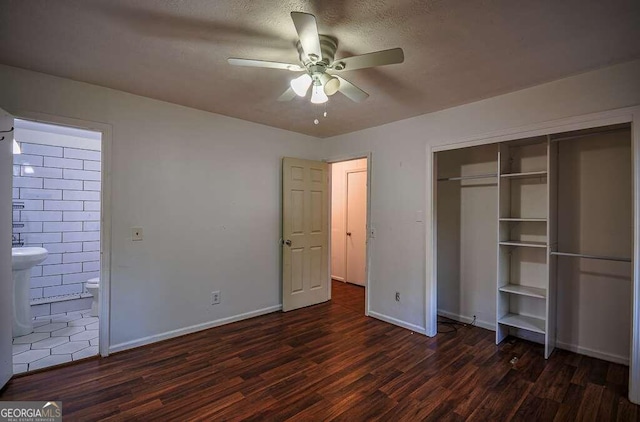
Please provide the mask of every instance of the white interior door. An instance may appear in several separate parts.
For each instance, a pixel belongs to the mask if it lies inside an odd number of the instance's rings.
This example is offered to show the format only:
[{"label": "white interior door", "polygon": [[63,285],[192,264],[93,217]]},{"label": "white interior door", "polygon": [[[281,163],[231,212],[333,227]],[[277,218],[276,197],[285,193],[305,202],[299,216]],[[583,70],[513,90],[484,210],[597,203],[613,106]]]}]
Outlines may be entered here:
[{"label": "white interior door", "polygon": [[13,156],[12,152],[13,134],[12,130],[14,122],[13,116],[0,109],[0,150],[0,286],[0,389],[6,384],[13,374],[12,357],[12,329],[13,307],[13,286],[11,266],[11,245],[9,241],[12,231],[12,174]]},{"label": "white interior door", "polygon": [[285,157],[283,161],[283,266],[283,312],[323,302],[329,300],[328,265],[328,163]]},{"label": "white interior door", "polygon": [[347,200],[346,223],[346,281],[352,283],[364,286],[365,282],[366,250],[366,217],[367,171],[347,172]]}]

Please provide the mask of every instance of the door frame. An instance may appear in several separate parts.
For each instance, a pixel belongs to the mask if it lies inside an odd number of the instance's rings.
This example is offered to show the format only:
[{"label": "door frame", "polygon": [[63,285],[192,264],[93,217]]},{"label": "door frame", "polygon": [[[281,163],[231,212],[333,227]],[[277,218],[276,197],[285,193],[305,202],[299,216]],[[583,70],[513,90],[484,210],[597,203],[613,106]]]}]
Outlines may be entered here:
[{"label": "door frame", "polygon": [[631,131],[633,204],[633,262],[632,303],[631,346],[629,364],[629,401],[640,405],[640,105],[538,123],[521,127],[506,129],[482,135],[468,137],[440,145],[427,144],[426,149],[427,158],[426,187],[426,220],[431,223],[425,225],[426,249],[425,327],[427,336],[434,337],[437,333],[437,179],[436,152],[509,141],[525,138],[624,123],[631,123]]},{"label": "door frame", "polygon": [[[358,159],[367,159],[367,187],[366,210],[366,229],[367,233],[365,247],[365,316],[369,316],[370,310],[370,267],[371,262],[370,257],[371,247],[370,243],[372,238],[371,208],[372,174],[372,151],[356,153],[333,156],[324,160],[326,162],[330,164],[346,161],[350,161]],[[329,214],[329,256],[328,263],[329,285],[329,299],[331,299],[331,233],[332,185],[332,170],[329,173]]]},{"label": "door frame", "polygon": [[99,291],[100,301],[99,324],[99,354],[103,357],[109,356],[110,334],[110,320],[111,242],[111,162],[112,140],[112,126],[109,124],[54,115],[44,113],[19,110],[13,113],[14,118],[36,122],[89,130],[101,133],[101,213],[100,236],[100,284]]}]

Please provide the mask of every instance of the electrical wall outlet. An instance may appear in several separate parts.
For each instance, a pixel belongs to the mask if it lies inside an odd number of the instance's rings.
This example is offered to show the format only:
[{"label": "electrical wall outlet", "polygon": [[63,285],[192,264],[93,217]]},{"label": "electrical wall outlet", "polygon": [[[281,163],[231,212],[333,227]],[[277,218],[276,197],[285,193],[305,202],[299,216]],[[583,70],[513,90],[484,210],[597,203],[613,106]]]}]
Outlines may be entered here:
[{"label": "electrical wall outlet", "polygon": [[396,292],[395,295],[395,300],[399,302],[400,300],[400,292]]},{"label": "electrical wall outlet", "polygon": [[212,305],[219,304],[220,302],[220,291],[213,291],[211,294],[211,303]]},{"label": "electrical wall outlet", "polygon": [[143,239],[143,232],[142,228],[132,228],[132,241],[142,241]]}]

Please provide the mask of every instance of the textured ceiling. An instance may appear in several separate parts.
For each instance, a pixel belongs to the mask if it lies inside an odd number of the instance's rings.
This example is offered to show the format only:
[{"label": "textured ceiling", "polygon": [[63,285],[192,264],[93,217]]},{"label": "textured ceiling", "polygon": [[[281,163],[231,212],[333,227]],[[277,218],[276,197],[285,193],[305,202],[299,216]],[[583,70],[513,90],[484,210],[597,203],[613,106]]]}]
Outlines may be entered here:
[{"label": "textured ceiling", "polygon": [[[217,0],[0,0],[0,63],[47,73],[320,137],[325,137],[370,127],[485,98],[640,57],[640,0],[547,0],[525,1],[501,0],[402,1],[340,0],[295,1]],[[312,123],[325,109],[298,98],[285,104],[275,101],[295,74],[279,70],[230,67],[225,58],[240,57],[297,63],[296,32],[289,15],[292,10],[316,14],[320,32],[339,38],[337,58],[402,46],[406,59],[403,64],[340,73],[371,95],[364,103],[355,104],[338,93],[327,104],[328,117],[317,126]]]}]

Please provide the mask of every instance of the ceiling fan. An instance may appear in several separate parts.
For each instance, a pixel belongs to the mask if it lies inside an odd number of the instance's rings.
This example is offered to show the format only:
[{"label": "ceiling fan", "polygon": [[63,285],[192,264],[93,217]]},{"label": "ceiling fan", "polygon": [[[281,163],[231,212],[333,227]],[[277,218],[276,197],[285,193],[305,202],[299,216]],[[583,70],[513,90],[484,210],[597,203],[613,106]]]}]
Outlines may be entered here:
[{"label": "ceiling fan", "polygon": [[294,72],[305,72],[290,82],[290,87],[279,97],[277,101],[290,101],[297,95],[301,97],[305,97],[308,91],[312,86],[311,102],[317,104],[325,103],[331,95],[339,91],[354,102],[360,102],[366,99],[369,95],[364,91],[340,76],[329,73],[367,68],[378,66],[401,63],[405,60],[402,48],[395,48],[336,60],[335,55],[339,42],[333,37],[319,34],[315,16],[311,14],[299,12],[291,12],[291,16],[299,38],[296,44],[301,64],[296,64],[237,58],[228,58],[229,64],[237,66],[257,67],[288,70]]}]

